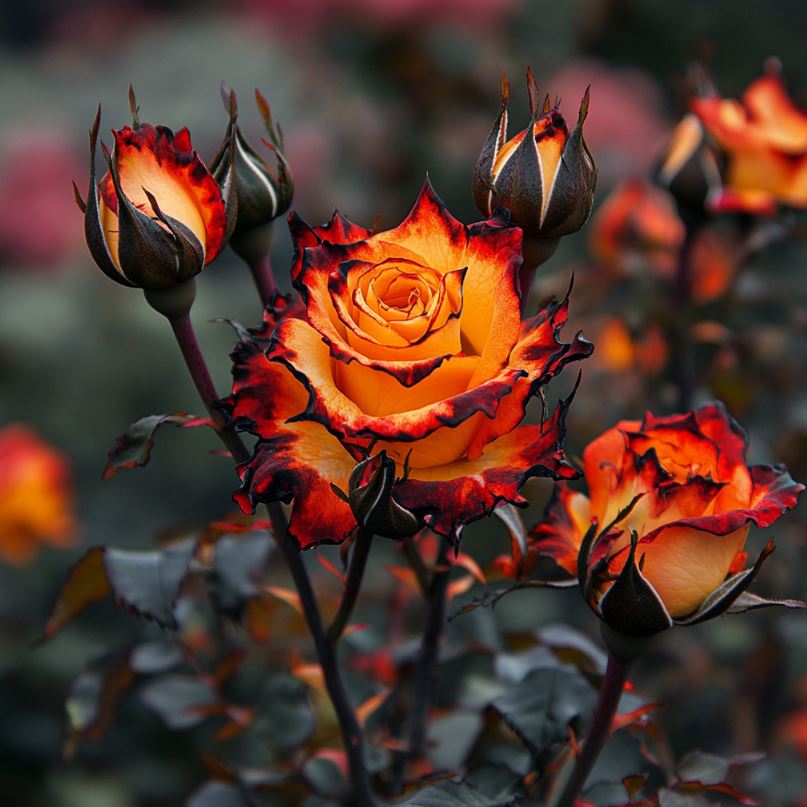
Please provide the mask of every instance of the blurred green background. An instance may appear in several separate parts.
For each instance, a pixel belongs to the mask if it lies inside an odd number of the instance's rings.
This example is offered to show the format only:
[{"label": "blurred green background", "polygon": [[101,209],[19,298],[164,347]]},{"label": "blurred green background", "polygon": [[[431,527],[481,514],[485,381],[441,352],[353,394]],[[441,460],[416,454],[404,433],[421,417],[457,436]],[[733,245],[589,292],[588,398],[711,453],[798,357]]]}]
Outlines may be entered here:
[{"label": "blurred green background", "polygon": [[[543,90],[561,97],[561,110],[573,120],[584,88],[591,84],[591,112],[585,133],[600,170],[599,200],[623,177],[649,175],[682,108],[681,78],[693,56],[704,60],[725,95],[738,95],[770,55],[779,56],[796,99],[807,100],[806,5],[800,0],[766,3],[749,0],[578,0],[574,2],[502,0],[244,0],[240,2],[119,2],[31,0],[3,8],[0,29],[0,422],[26,422],[68,455],[73,467],[81,532],[80,545],[67,552],[48,549],[23,569],[0,565],[0,804],[116,807],[181,804],[204,777],[192,743],[181,733],[170,734],[134,698],[124,702],[119,722],[102,743],[85,745],[71,764],[60,761],[65,735],[63,701],[71,681],[93,656],[142,631],[141,623],[102,605],[47,645],[31,649],[59,583],[83,547],[105,542],[123,547],[150,547],[163,529],[220,518],[232,509],[233,474],[226,460],[205,454],[218,446],[205,430],[163,430],[150,467],[100,482],[105,453],[129,423],[146,414],[200,410],[165,322],[145,305],[139,292],[119,287],[100,274],[86,253],[70,181],[87,186],[86,133],[99,101],[102,105],[102,137],[129,120],[127,85],[136,89],[143,120],[189,129],[202,159],[212,156],[227,124],[218,89],[222,79],[239,93],[243,129],[256,140],[260,129],[250,94],[258,85],[283,128],[297,189],[293,206],[310,223],[325,221],[336,207],[359,223],[393,226],[407,213],[426,172],[451,211],[464,222],[478,219],[469,191],[472,169],[498,109],[499,73],[507,71],[513,85],[512,126],[527,118],[522,72],[530,64]],[[776,733],[783,714],[807,705],[807,631],[803,617],[754,615],[668,638],[665,672],[648,673],[648,686],[667,702],[668,726],[684,750],[696,740],[720,752],[737,743],[772,748],[777,754],[759,776],[780,782],[773,804],[796,805],[807,788],[801,764]],[[754,461],[787,460],[796,479],[807,480],[807,405],[805,401],[806,251],[801,243],[773,248],[756,260],[744,282],[752,306],[714,313],[731,327],[775,340],[762,365],[744,365],[730,383],[748,385],[740,417],[753,436]],[[227,390],[232,333],[219,316],[257,325],[261,311],[249,275],[228,251],[202,277],[194,315],[203,348],[222,392]],[[585,229],[569,237],[541,274],[537,293],[562,292],[573,267],[584,308],[576,323],[586,329],[587,315],[622,314],[632,298],[600,300]],[[585,374],[570,424],[570,453],[621,416],[640,416],[623,387],[595,369]],[[764,573],[770,594],[806,595],[804,505],[801,513],[776,526],[780,551]],[[497,618],[535,625],[568,616],[575,597],[531,593],[514,595]],[[768,664],[767,692],[753,692],[755,710],[770,703],[770,713],[744,719],[740,695],[755,686],[754,670]],[[292,247],[283,220],[277,222],[273,262],[285,288]],[[467,546],[485,555],[484,531],[471,531]],[[580,606],[578,622],[593,634],[592,618]],[[533,482],[536,503],[546,497],[548,485]],[[651,403],[663,406],[665,390],[657,390]],[[720,731],[734,719],[731,736]]]}]

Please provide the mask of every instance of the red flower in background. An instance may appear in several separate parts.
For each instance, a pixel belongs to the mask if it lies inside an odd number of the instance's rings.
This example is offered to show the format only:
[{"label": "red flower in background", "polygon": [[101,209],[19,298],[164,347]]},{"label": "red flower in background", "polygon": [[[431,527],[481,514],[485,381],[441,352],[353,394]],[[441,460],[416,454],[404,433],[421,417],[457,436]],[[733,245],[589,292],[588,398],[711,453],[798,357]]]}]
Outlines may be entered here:
[{"label": "red flower in background", "polygon": [[561,449],[565,404],[540,425],[521,424],[528,401],[569,362],[588,356],[592,346],[578,337],[569,345],[558,340],[567,316],[567,301],[552,305],[522,322],[518,273],[521,261],[521,231],[496,219],[465,226],[452,217],[427,183],[409,217],[396,229],[374,234],[337,216],[324,228],[309,228],[293,216],[291,229],[298,247],[292,273],[306,308],[306,319],[285,317],[277,324],[268,350],[247,339],[235,353],[234,390],[227,404],[237,424],[260,437],[253,459],[241,468],[244,484],[237,501],[247,510],[260,501],[294,501],[289,530],[302,547],[343,540],[357,526],[352,510],[333,488],[348,490],[350,476],[358,461],[383,450],[398,466],[393,498],[440,534],[456,537],[463,525],[489,513],[502,501],[522,502],[518,489],[530,476],[574,477]]},{"label": "red flower in background", "polygon": [[13,424],[0,429],[0,556],[12,564],[22,564],[30,560],[37,552],[41,544],[49,544],[62,548],[72,545],[76,527],[73,510],[74,505],[68,461],[26,426],[19,424]]},{"label": "red flower in background", "polygon": [[588,495],[574,491],[559,483],[543,519],[532,531],[533,550],[553,558],[568,574],[580,576],[586,598],[601,617],[622,633],[652,633],[678,621],[690,623],[723,613],[742,595],[773,546],[769,546],[752,569],[744,570],[747,555],[744,549],[751,523],[767,528],[795,504],[803,486],[792,481],[783,466],[746,465],[747,437],[720,405],[711,404],[691,413],[658,418],[648,413],[642,421],[623,421],[589,444],[583,456]]}]

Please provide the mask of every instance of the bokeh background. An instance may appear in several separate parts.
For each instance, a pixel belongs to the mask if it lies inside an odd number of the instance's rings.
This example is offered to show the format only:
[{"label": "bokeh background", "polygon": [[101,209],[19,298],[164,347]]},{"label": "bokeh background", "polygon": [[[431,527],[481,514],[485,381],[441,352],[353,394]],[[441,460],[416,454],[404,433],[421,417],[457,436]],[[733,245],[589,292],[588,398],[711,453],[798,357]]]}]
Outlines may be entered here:
[{"label": "bokeh background", "polygon": [[[296,186],[294,206],[310,223],[325,221],[336,207],[355,221],[394,227],[412,204],[426,171],[453,214],[466,222],[478,218],[469,192],[472,169],[498,109],[499,73],[505,70],[513,83],[512,121],[527,115],[521,75],[527,63],[572,121],[587,84],[593,98],[585,135],[600,169],[598,203],[623,178],[650,176],[683,105],[681,80],[691,59],[702,59],[725,95],[738,95],[771,54],[780,58],[795,99],[807,102],[806,6],[799,0],[764,3],[751,0],[579,0],[567,2],[500,0],[245,0],[240,2],[117,2],[32,0],[3,7],[0,32],[0,423],[25,422],[66,455],[71,464],[80,530],[72,549],[47,548],[24,566],[0,562],[0,804],[96,807],[182,804],[205,777],[191,733],[170,732],[134,695],[123,700],[117,723],[100,743],[84,742],[71,762],[62,760],[67,732],[64,703],[72,682],[91,659],[145,630],[140,621],[101,604],[48,644],[33,647],[66,569],[88,545],[148,548],[166,531],[227,515],[233,481],[227,461],[207,454],[215,445],[207,431],[165,428],[149,466],[102,483],[100,470],[116,436],[143,414],[199,410],[164,321],[133,292],[106,280],[87,256],[70,182],[87,185],[87,131],[98,103],[102,104],[102,136],[129,120],[127,87],[134,85],[144,120],[190,129],[200,155],[212,155],[227,125],[218,90],[222,79],[240,94],[243,129],[257,139],[259,121],[251,102],[252,87],[260,86],[284,132]],[[661,715],[675,753],[697,746],[720,754],[767,750],[770,758],[755,767],[750,787],[774,807],[801,804],[807,787],[807,623],[801,614],[754,614],[669,635],[637,677],[637,686],[666,705]],[[697,353],[706,373],[697,398],[720,395],[751,433],[753,461],[787,461],[796,480],[807,481],[807,388],[804,384],[807,318],[806,248],[797,238],[764,250],[702,315],[708,328]],[[641,338],[640,312],[665,303],[641,269],[614,282],[592,254],[590,226],[564,240],[556,256],[540,270],[534,297],[563,292],[575,269],[575,324],[597,343],[601,331],[612,340],[588,362],[570,421],[568,444],[572,455],[622,416],[639,416],[646,407],[668,412],[675,398],[660,372],[637,364],[625,339]],[[256,324],[261,312],[248,274],[228,252],[203,276],[194,313],[203,347],[222,391],[226,390],[233,333],[217,317]],[[807,596],[805,505],[775,528],[779,550],[766,568],[760,587],[771,595]],[[570,618],[593,637],[597,627],[575,594],[516,593],[495,612],[499,624],[518,632]],[[282,286],[292,253],[288,233],[280,221],[272,257]],[[491,557],[490,532],[483,527],[468,531],[468,551]],[[549,485],[535,481],[530,489],[536,517]]]}]

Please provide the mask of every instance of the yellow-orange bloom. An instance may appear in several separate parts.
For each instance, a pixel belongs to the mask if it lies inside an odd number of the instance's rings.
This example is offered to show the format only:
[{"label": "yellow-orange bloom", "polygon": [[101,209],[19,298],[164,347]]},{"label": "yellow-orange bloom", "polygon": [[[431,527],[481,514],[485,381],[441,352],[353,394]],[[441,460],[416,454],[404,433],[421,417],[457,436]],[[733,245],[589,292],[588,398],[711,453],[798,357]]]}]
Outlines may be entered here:
[{"label": "yellow-orange bloom", "polygon": [[583,456],[588,496],[559,484],[543,520],[531,532],[533,550],[553,558],[565,571],[578,576],[591,607],[615,629],[628,634],[652,633],[676,622],[688,624],[716,616],[733,606],[751,582],[772,547],[768,547],[752,569],[745,569],[745,544],[751,522],[762,528],[770,525],[795,504],[803,486],[792,481],[783,466],[746,465],[747,440],[743,432],[719,404],[709,404],[693,413],[659,418],[647,413],[643,421],[623,421],[589,444]]},{"label": "yellow-orange bloom", "polygon": [[746,90],[741,101],[713,95],[693,100],[692,109],[728,160],[723,188],[711,202],[717,209],[753,212],[771,212],[777,204],[799,208],[807,207],[807,114],[797,108],[788,95],[779,74],[771,72],[753,82]]},{"label": "yellow-orange bloom", "polygon": [[25,426],[13,424],[0,429],[0,556],[10,563],[22,564],[33,558],[42,542],[63,548],[72,545],[75,527],[69,469],[66,459]]},{"label": "yellow-orange bloom", "polygon": [[261,337],[271,333],[269,348],[261,338],[246,339],[235,354],[234,389],[228,404],[236,423],[260,436],[254,458],[242,468],[244,488],[237,500],[247,510],[258,501],[295,500],[289,529],[302,546],[341,541],[357,526],[351,508],[332,488],[348,491],[351,472],[359,461],[382,450],[396,463],[398,476],[392,491],[395,501],[437,532],[454,538],[465,524],[486,514],[503,501],[522,502],[518,490],[528,477],[542,474],[567,479],[574,475],[560,450],[565,404],[539,425],[522,425],[528,401],[569,362],[589,356],[591,345],[578,337],[570,345],[560,341],[559,332],[567,317],[567,299],[522,320],[518,273],[521,262],[521,230],[497,219],[465,226],[451,216],[427,182],[407,219],[395,229],[374,234],[337,216],[326,227],[310,228],[295,216],[290,221],[298,252],[291,272],[305,307],[302,313],[287,305],[276,321],[265,323]]}]

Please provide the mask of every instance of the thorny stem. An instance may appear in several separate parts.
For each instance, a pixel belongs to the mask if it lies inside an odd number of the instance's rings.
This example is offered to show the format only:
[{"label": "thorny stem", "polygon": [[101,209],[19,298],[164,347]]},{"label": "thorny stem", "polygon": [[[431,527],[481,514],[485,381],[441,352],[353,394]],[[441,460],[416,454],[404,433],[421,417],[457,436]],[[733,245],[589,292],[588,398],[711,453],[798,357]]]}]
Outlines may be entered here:
[{"label": "thorny stem", "polygon": [[590,729],[570,777],[555,807],[574,807],[576,800],[586,781],[610,733],[611,724],[624,688],[631,662],[610,652],[603,683],[595,713],[593,717]]},{"label": "thorny stem", "polygon": [[[328,692],[339,722],[349,767],[353,803],[358,807],[374,807],[375,803],[364,759],[363,740],[355,712],[345,692],[338,666],[334,646],[327,639],[321,615],[302,556],[289,538],[285,514],[280,504],[274,502],[267,505],[275,539],[278,543],[288,565],[312,639]],[[215,406],[218,396],[196,337],[189,314],[168,318],[188,369],[201,398],[217,427],[217,432],[235,460],[240,463],[249,459],[250,453],[238,434],[225,421],[221,413]]]},{"label": "thorny stem", "polygon": [[272,269],[270,256],[268,252],[261,258],[248,264],[258,291],[263,306],[267,306],[271,303],[274,296],[278,292]]},{"label": "thorny stem", "polygon": [[401,762],[404,767],[409,760],[414,760],[422,755],[426,737],[428,717],[434,698],[436,682],[436,668],[446,620],[448,586],[451,574],[451,564],[449,560],[450,546],[446,540],[440,539],[435,568],[428,591],[428,611],[415,672],[414,689],[408,736],[408,748]]},{"label": "thorny stem", "polygon": [[373,538],[373,533],[360,527],[357,531],[349,566],[342,599],[338,610],[327,632],[327,637],[330,643],[337,642],[346,627],[351,616],[357,600]]}]

